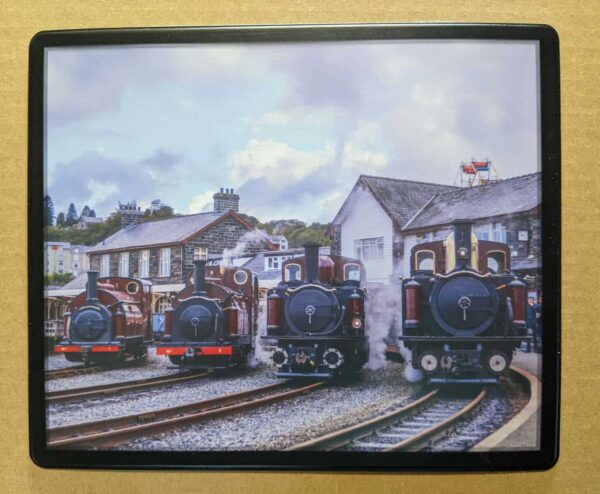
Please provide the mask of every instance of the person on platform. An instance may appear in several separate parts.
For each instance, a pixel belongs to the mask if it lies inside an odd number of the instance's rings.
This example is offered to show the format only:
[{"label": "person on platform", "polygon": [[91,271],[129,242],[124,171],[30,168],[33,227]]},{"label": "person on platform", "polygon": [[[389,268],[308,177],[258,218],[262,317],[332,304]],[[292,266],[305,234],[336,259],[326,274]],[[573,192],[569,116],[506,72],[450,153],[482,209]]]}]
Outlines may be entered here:
[{"label": "person on platform", "polygon": [[[528,297],[527,316],[527,321],[528,333],[530,333],[533,338],[533,351],[536,353],[538,344],[538,312],[539,312],[537,304],[535,302],[533,297]],[[531,349],[531,340],[528,340],[526,353],[530,353]]]},{"label": "person on platform", "polygon": [[542,308],[542,297],[540,294],[537,301],[537,310],[536,315],[537,319],[538,341],[537,351],[540,353],[542,352],[543,344],[543,331]]}]

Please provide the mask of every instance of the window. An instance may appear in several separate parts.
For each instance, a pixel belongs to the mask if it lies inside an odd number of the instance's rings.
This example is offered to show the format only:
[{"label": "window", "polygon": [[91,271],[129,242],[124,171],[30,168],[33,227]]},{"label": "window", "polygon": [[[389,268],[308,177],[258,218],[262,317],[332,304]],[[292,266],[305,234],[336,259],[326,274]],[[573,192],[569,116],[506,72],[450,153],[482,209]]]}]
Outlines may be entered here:
[{"label": "window", "polygon": [[119,276],[126,277],[130,276],[129,275],[129,252],[124,252],[120,254],[119,263]]},{"label": "window", "polygon": [[349,263],[345,265],[344,266],[344,280],[347,280],[360,281],[360,267],[358,264],[354,263]]},{"label": "window", "polygon": [[434,238],[433,232],[428,232],[426,233],[417,235],[417,243],[431,242]]},{"label": "window", "polygon": [[485,225],[480,225],[475,227],[475,234],[478,240],[482,240],[487,241],[491,239],[491,233],[490,235],[491,225],[487,224]]},{"label": "window", "polygon": [[285,268],[285,280],[288,281],[300,281],[300,266],[299,264],[291,263],[292,264],[288,264]]},{"label": "window", "polygon": [[166,277],[170,276],[170,258],[171,248],[160,248],[159,265],[159,276]]},{"label": "window", "polygon": [[361,239],[354,241],[356,257],[363,261],[376,261],[383,260],[384,256],[384,240],[382,236],[377,238]]},{"label": "window", "polygon": [[418,271],[434,271],[434,253],[431,251],[422,250],[424,251],[418,251],[415,255],[415,269]]},{"label": "window", "polygon": [[162,314],[166,311],[165,310],[171,307],[171,303],[170,298],[166,296],[162,296],[157,300],[156,305],[156,313],[161,314]]},{"label": "window", "polygon": [[506,225],[503,223],[494,223],[493,226],[493,240],[497,242],[507,243],[506,229]]},{"label": "window", "polygon": [[142,278],[149,278],[149,250],[141,250],[139,257],[139,276]]},{"label": "window", "polygon": [[194,247],[193,259],[196,260],[207,260],[208,256],[208,248],[204,247]]},{"label": "window", "polygon": [[489,272],[497,274],[506,272],[506,258],[504,252],[498,251],[494,251],[487,254],[487,268]]},{"label": "window", "polygon": [[104,254],[101,258],[101,265],[100,276],[102,277],[106,277],[110,276],[110,255],[108,254]]}]

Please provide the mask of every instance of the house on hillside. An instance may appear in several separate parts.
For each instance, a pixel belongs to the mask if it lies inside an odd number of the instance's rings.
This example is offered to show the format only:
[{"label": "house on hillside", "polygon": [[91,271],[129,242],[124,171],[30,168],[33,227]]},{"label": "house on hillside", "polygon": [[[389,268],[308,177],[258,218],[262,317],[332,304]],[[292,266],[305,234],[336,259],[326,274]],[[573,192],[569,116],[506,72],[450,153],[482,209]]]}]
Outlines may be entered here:
[{"label": "house on hillside", "polygon": [[75,226],[76,230],[87,230],[91,225],[103,223],[103,218],[94,217],[86,216],[81,216]]},{"label": "house on hillside", "polygon": [[541,198],[541,173],[535,173],[483,185],[465,188],[378,177],[361,176],[332,223],[330,230],[334,252],[361,259],[365,264],[369,284],[385,284],[410,273],[410,251],[416,243],[446,238],[450,230],[450,225],[454,219],[470,219],[474,221],[474,231],[480,239],[504,242],[509,245],[513,270],[528,277],[531,292],[541,289],[541,229],[540,220]]}]

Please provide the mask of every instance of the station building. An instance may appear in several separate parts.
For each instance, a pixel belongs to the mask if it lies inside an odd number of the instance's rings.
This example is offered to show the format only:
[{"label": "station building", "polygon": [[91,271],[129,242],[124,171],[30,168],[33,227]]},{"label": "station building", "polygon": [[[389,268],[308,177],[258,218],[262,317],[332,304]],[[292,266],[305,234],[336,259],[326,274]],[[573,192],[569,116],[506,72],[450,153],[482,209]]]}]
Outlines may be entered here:
[{"label": "station building", "polygon": [[410,251],[417,243],[447,238],[453,219],[471,219],[474,223],[474,231],[478,238],[506,243],[510,246],[512,270],[526,277],[531,295],[541,294],[541,173],[533,173],[473,187],[457,187],[380,177],[360,176],[351,192],[333,221],[330,229],[333,253],[360,258],[366,266],[368,284],[372,286],[386,285],[410,274]]}]

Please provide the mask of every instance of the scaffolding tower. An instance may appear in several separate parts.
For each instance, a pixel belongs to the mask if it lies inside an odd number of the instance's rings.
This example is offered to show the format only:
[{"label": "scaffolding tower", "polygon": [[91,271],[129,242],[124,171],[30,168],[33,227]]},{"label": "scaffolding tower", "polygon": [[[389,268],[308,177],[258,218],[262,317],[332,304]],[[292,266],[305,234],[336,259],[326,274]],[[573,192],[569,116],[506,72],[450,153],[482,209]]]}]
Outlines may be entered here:
[{"label": "scaffolding tower", "polygon": [[460,178],[460,186],[465,187],[471,187],[479,185],[484,185],[490,183],[499,181],[500,179],[496,170],[489,159],[479,160],[472,158],[470,162],[461,162],[455,181],[455,186]]}]

